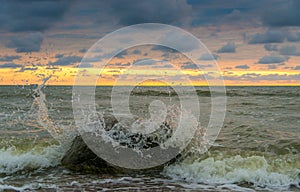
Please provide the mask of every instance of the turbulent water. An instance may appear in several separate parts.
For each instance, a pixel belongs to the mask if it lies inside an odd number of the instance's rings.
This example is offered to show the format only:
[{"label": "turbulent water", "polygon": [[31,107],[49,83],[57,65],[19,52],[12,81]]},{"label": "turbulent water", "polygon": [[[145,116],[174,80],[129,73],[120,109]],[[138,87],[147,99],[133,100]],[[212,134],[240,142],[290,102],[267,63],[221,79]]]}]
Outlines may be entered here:
[{"label": "turbulent water", "polygon": [[[182,161],[164,168],[162,172],[123,175],[95,174],[82,174],[69,171],[60,166],[60,160],[67,149],[73,137],[78,134],[74,121],[72,106],[72,87],[61,87],[47,86],[36,93],[37,87],[33,86],[1,86],[0,91],[0,191],[10,190],[23,191],[41,191],[45,190],[62,191],[74,191],[105,190],[109,191],[138,190],[153,191],[170,190],[183,191],[187,190],[204,191],[300,191],[300,87],[227,87],[227,108],[224,126],[213,146],[203,154],[190,154]],[[146,110],[150,102],[158,97],[166,101],[178,102],[177,94],[164,87],[144,87],[132,93],[130,100],[132,113],[137,114]],[[209,90],[204,87],[197,87],[197,91],[201,108],[200,122],[203,127],[207,126],[210,114],[211,100]],[[96,87],[96,106],[98,110],[109,112],[111,87]]]}]

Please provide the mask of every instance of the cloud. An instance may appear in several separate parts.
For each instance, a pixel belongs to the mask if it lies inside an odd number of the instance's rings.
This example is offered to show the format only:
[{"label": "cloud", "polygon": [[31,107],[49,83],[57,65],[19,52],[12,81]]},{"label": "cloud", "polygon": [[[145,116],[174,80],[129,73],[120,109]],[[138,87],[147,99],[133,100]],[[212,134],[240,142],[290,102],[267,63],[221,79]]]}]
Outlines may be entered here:
[{"label": "cloud", "polygon": [[22,65],[13,63],[6,63],[1,65],[0,64],[0,68],[17,68],[22,67]]},{"label": "cloud", "polygon": [[10,56],[6,55],[1,57],[0,58],[0,62],[8,62],[18,59],[22,58],[20,57],[22,56],[14,55]]},{"label": "cloud", "polygon": [[204,60],[208,61],[212,60],[216,60],[220,57],[218,55],[214,54],[205,54],[201,55],[202,56],[198,59],[200,60]]},{"label": "cloud", "polygon": [[259,59],[258,64],[271,64],[278,63],[282,63],[288,60],[290,58],[274,55],[266,55],[268,56],[263,56],[263,57]]},{"label": "cloud", "polygon": [[277,69],[277,65],[268,65],[268,69]]},{"label": "cloud", "polygon": [[224,1],[210,0],[211,1],[205,0],[187,0],[188,4],[192,5],[193,12],[192,13],[193,17],[192,24],[197,26],[201,25],[220,24],[232,24],[236,25],[238,22],[245,24],[246,20],[248,22],[246,24],[252,23],[258,19],[257,13],[253,15],[254,10],[257,12],[257,8],[260,4],[260,2],[243,1],[233,0]]},{"label": "cloud", "polygon": [[181,68],[186,69],[199,69],[199,67],[194,63],[190,62],[186,62],[185,64],[184,62],[182,66],[181,64]]},{"label": "cloud", "polygon": [[269,30],[264,33],[257,33],[251,37],[251,38],[248,43],[251,44],[261,44],[266,43],[266,45],[264,46],[267,51],[277,51],[275,50],[271,50],[277,48],[276,45],[272,45],[268,43],[281,43],[285,41],[286,40],[289,42],[299,42],[300,40],[300,32],[290,31],[271,30]]},{"label": "cloud", "polygon": [[163,69],[168,68],[174,68],[174,66],[170,64],[166,64],[162,65],[158,65],[150,67],[152,68],[161,68],[159,69],[165,68]]},{"label": "cloud", "polygon": [[80,34],[64,33],[59,33],[57,34],[49,35],[46,37],[51,38],[60,38],[67,39],[65,38],[76,39],[97,39],[101,38],[101,36],[85,34]]},{"label": "cloud", "polygon": [[61,57],[56,60],[58,61],[53,62],[49,62],[49,66],[50,65],[56,66],[54,65],[60,66],[64,66],[71,65],[77,63],[79,63],[80,62],[82,58],[78,56],[64,56],[66,57]]},{"label": "cloud", "polygon": [[287,34],[287,40],[290,42],[299,42],[300,40],[300,33],[299,32],[297,33],[298,32],[293,33],[291,32]]},{"label": "cloud", "polygon": [[130,1],[130,3],[121,2],[117,0],[113,0],[109,1],[105,1],[106,6],[109,7],[109,11],[118,19],[118,23],[124,25],[129,25],[141,23],[166,23],[168,24],[180,22],[184,18],[190,14],[190,6],[184,1],[159,0],[146,1],[134,0]]},{"label": "cloud", "polygon": [[83,48],[79,50],[80,53],[84,53],[88,50],[85,48]]},{"label": "cloud", "polygon": [[64,54],[57,54],[56,53],[55,58],[60,58],[64,57]]},{"label": "cloud", "polygon": [[38,67],[22,67],[18,72],[30,71],[34,71],[38,70]]},{"label": "cloud", "polygon": [[78,64],[78,68],[93,68],[93,65],[88,63],[83,63],[79,65]]},{"label": "cloud", "polygon": [[165,34],[164,36],[159,39],[159,43],[160,43],[163,45],[169,45],[173,50],[173,48],[177,50],[177,51],[188,52],[193,51],[193,50],[198,48],[199,47],[199,43],[194,39],[190,36],[186,35],[187,36],[179,36],[175,33],[170,32],[170,33]]},{"label": "cloud", "polygon": [[125,49],[124,51],[122,51],[115,56],[117,58],[124,58],[124,56],[128,55],[128,53]]},{"label": "cloud", "polygon": [[89,62],[93,63],[94,62],[99,62],[103,60],[101,59],[105,56],[99,55],[93,56],[93,57],[88,55],[89,57],[86,56],[84,59],[84,62]]},{"label": "cloud", "polygon": [[122,67],[126,66],[130,66],[131,65],[130,62],[126,62],[128,63],[116,63],[115,66],[122,66]]},{"label": "cloud", "polygon": [[201,64],[199,65],[198,63],[198,66],[200,69],[213,68],[213,65],[211,64],[205,64],[207,65],[203,64]]},{"label": "cloud", "polygon": [[277,27],[290,26],[300,26],[300,19],[299,21],[300,15],[299,9],[300,5],[300,1],[296,0],[292,0],[288,1],[284,1],[273,3],[269,2],[268,9],[264,9],[262,16],[262,19],[263,23],[269,26]]},{"label": "cloud", "polygon": [[300,51],[297,50],[296,46],[284,46],[286,47],[282,47],[279,51],[279,52],[281,55],[296,56],[300,56]]},{"label": "cloud", "polygon": [[298,65],[293,69],[296,70],[300,70],[300,65]]},{"label": "cloud", "polygon": [[137,49],[135,49],[132,53],[136,55],[142,54],[141,53],[141,51]]},{"label": "cloud", "polygon": [[15,48],[17,53],[24,52],[39,52],[43,40],[43,36],[42,33],[38,32],[34,33],[30,33],[28,36],[18,37],[12,37],[10,41],[6,46],[6,47],[11,48]]},{"label": "cloud", "polygon": [[235,66],[235,68],[240,69],[249,69],[250,67],[246,64],[242,65],[239,65]]},{"label": "cloud", "polygon": [[248,74],[244,74],[241,76],[223,76],[224,79],[229,80],[236,80],[257,81],[262,81],[260,80],[267,81],[278,81],[295,80],[300,80],[300,74],[289,75],[287,74],[272,74],[264,75],[256,73],[246,73]]},{"label": "cloud", "polygon": [[20,0],[10,0],[12,1],[1,0],[0,13],[0,29],[6,31],[20,32],[29,31],[43,31],[47,29],[52,26],[56,22],[61,20],[64,14],[68,7],[68,6],[72,4],[65,0],[56,1],[46,0],[41,1],[33,0],[28,0],[24,1]]},{"label": "cloud", "polygon": [[171,48],[165,46],[159,45],[156,45],[152,46],[151,50],[156,51],[160,51],[166,53],[173,53],[177,52],[177,51]]},{"label": "cloud", "polygon": [[276,30],[269,30],[264,33],[257,33],[251,37],[251,38],[248,43],[251,44],[255,44],[272,43],[282,43],[285,39],[286,36],[285,35],[283,32]]},{"label": "cloud", "polygon": [[269,44],[265,44],[264,47],[266,51],[277,51],[278,49],[277,45]]},{"label": "cloud", "polygon": [[145,66],[154,65],[158,62],[149,58],[145,58],[147,59],[139,59],[134,61],[133,64],[135,66]]},{"label": "cloud", "polygon": [[235,53],[236,51],[236,45],[233,43],[227,43],[227,44],[220,48],[217,52],[220,53]]}]

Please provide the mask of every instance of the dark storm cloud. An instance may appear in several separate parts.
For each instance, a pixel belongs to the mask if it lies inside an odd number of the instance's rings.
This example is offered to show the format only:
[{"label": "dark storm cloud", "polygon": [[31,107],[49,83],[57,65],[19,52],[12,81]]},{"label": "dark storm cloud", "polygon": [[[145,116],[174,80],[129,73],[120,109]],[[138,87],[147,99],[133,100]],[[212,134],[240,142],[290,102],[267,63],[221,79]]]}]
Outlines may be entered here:
[{"label": "dark storm cloud", "polygon": [[266,45],[264,46],[267,51],[277,51],[274,49],[277,49],[276,45],[272,45],[268,43],[283,43],[284,41],[293,42],[299,42],[300,40],[300,32],[290,31],[285,30],[281,30],[277,29],[278,30],[269,30],[263,33],[257,33],[251,37],[248,43],[251,44],[261,44],[266,43]]},{"label": "dark storm cloud", "polygon": [[22,56],[14,55],[10,56],[6,55],[5,56],[1,56],[0,58],[0,62],[9,62],[14,60],[22,58],[20,57]]},{"label": "dark storm cloud", "polygon": [[126,25],[130,25],[140,23],[153,22],[164,23],[168,24],[180,22],[184,18],[189,15],[189,7],[185,1],[163,0],[142,1],[138,0],[132,0],[128,3],[117,0],[112,0],[110,1],[105,1],[105,4],[109,4],[108,6],[112,14],[118,18],[119,24]]},{"label": "dark storm cloud", "polygon": [[258,64],[271,64],[278,63],[282,63],[288,60],[289,58],[281,56],[275,55],[266,55],[259,59]]},{"label": "dark storm cloud", "polygon": [[300,56],[300,51],[297,50],[296,46],[284,46],[286,47],[282,47],[279,51],[279,52],[281,55],[296,56]]},{"label": "dark storm cloud", "polygon": [[22,52],[36,52],[40,51],[40,48],[43,40],[43,36],[42,33],[38,32],[34,33],[30,33],[29,35],[21,37],[13,37],[11,38],[9,43],[7,43],[6,47],[11,48],[15,48],[17,53]]},{"label": "dark storm cloud", "polygon": [[79,63],[80,62],[82,58],[78,56],[64,56],[66,57],[61,57],[56,60],[58,61],[53,62],[49,62],[49,65],[58,66],[66,66],[71,65],[77,63]]},{"label": "dark storm cloud", "polygon": [[[273,1],[267,0],[263,0],[258,2],[248,1],[228,0],[230,1],[215,1],[217,0],[207,1],[200,0],[198,1],[174,0],[162,0],[142,1],[138,0],[124,1],[115,0],[105,1],[90,0],[88,1],[72,1],[72,5],[64,16],[72,21],[76,20],[82,24],[71,22],[68,26],[64,26],[64,30],[77,30],[86,27],[85,22],[87,20],[95,25],[101,25],[105,23],[114,28],[118,24],[123,26],[141,23],[159,23],[170,24],[180,26],[185,25],[200,26],[198,25],[231,24],[247,21],[247,25],[250,23],[257,23],[261,16],[262,9],[260,6],[264,8]],[[275,0],[276,4],[279,0]]]},{"label": "dark storm cloud", "polygon": [[227,44],[220,48],[217,52],[220,53],[235,53],[236,51],[236,45],[233,43],[227,43]]},{"label": "dark storm cloud", "polygon": [[216,0],[187,0],[188,4],[192,5],[193,9],[193,15],[197,15],[193,20],[193,24],[199,25],[215,23],[221,22],[226,24],[231,23],[236,24],[237,21],[247,21],[247,24],[252,22],[254,24],[258,21],[263,23],[264,25],[269,26],[281,27],[284,26],[300,26],[300,14],[299,9],[300,5],[300,1],[296,0],[263,0],[259,1],[239,0],[218,1]]},{"label": "dark storm cloud", "polygon": [[265,44],[264,46],[265,50],[270,51],[277,51],[278,49],[277,45],[269,44]]},{"label": "dark storm cloud", "polygon": [[0,68],[18,68],[23,66],[18,64],[12,63],[7,63],[0,65]]},{"label": "dark storm cloud", "polygon": [[246,64],[242,65],[239,65],[235,66],[235,68],[240,69],[249,69],[250,67]]},{"label": "dark storm cloud", "polygon": [[239,24],[246,25],[257,25],[257,23],[261,23],[262,14],[265,8],[271,5],[276,3],[282,0],[263,0],[259,1],[239,0],[229,0],[225,1],[213,0],[187,0],[188,4],[192,5],[193,12],[190,13],[193,17],[191,24],[193,25],[200,26],[198,25],[230,24],[238,26]]},{"label": "dark storm cloud", "polygon": [[61,20],[65,12],[70,4],[65,0],[45,0],[41,1],[37,0],[0,0],[0,29],[4,31],[22,32],[27,31],[44,31],[50,27],[56,22]]},{"label": "dark storm cloud", "polygon": [[263,23],[269,26],[274,26],[278,27],[287,26],[300,26],[300,22],[299,17],[300,19],[300,13],[299,9],[300,7],[300,1],[296,0],[291,0],[287,1],[283,1],[275,3],[270,3],[267,9],[266,8],[262,15],[262,19]]},{"label": "dark storm cloud", "polygon": [[[298,10],[300,5],[300,1],[292,0],[285,1],[279,0],[262,0],[258,2],[242,0],[230,0],[226,1],[206,0],[161,0],[143,1],[139,0],[123,1],[116,0],[104,1],[91,0],[87,1],[47,0],[0,0],[0,30],[18,32],[31,31],[44,31],[54,26],[58,22],[64,22],[68,24],[60,27],[64,30],[78,30],[89,27],[89,23],[93,23],[93,27],[100,26],[104,23],[108,24],[109,26],[126,25],[151,22],[170,24],[177,25],[189,24],[193,26],[216,24],[235,24],[240,21],[255,24],[262,22],[268,26],[300,26],[300,14]],[[54,37],[88,38],[78,34],[74,34],[70,36],[67,34],[54,34]]]},{"label": "dark storm cloud", "polygon": [[286,36],[285,35],[282,31],[276,30],[269,30],[264,33],[257,33],[251,37],[250,41],[249,39],[249,44],[256,44],[273,43],[282,43],[285,39]]}]

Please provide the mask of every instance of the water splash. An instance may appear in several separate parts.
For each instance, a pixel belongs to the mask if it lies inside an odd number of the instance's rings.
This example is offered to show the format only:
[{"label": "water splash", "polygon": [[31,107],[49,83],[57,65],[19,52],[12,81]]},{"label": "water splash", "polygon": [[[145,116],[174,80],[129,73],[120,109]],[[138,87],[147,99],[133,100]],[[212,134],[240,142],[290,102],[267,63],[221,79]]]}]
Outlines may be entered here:
[{"label": "water splash", "polygon": [[46,130],[48,131],[53,138],[61,144],[65,144],[70,142],[72,138],[76,135],[76,131],[75,130],[70,128],[70,126],[67,126],[56,123],[49,117],[48,110],[46,103],[46,96],[43,92],[42,90],[46,87],[46,83],[51,79],[52,75],[49,76],[44,78],[43,79],[42,83],[38,85],[36,89],[34,89],[31,95],[34,99],[34,101],[31,107],[31,109],[35,108],[36,106],[38,107],[37,116],[37,120],[40,125]]}]

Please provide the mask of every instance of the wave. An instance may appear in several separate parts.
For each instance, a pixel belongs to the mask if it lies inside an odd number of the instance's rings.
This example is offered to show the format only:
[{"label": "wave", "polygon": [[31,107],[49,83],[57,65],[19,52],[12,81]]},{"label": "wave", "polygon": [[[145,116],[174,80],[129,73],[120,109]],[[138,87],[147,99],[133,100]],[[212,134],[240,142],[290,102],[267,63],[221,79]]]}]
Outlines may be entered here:
[{"label": "wave", "polygon": [[239,186],[248,186],[252,188],[259,189],[282,190],[286,190],[293,186],[300,188],[300,155],[290,155],[274,157],[259,156],[257,155],[243,156],[237,155],[226,157],[219,154],[205,159],[193,161],[186,160],[181,163],[167,167],[165,169],[164,173],[171,178],[178,180],[183,180],[193,184],[223,185],[226,184],[235,184]]},{"label": "wave", "polygon": [[[261,89],[257,89],[254,88],[250,89],[245,89],[241,88],[237,89],[227,88],[226,95],[226,96],[231,97],[245,97],[254,96],[275,97],[299,97],[300,95],[299,89],[295,88],[293,89],[291,88],[273,89],[270,86],[269,88]],[[158,90],[153,89],[147,90],[141,89],[139,90],[134,90],[131,94],[131,95],[140,96],[159,96],[170,97],[177,96],[177,93],[173,90],[170,91],[162,89]],[[225,96],[224,92],[210,91],[208,87],[207,89],[196,89],[196,94],[200,97],[210,97]]]},{"label": "wave", "polygon": [[40,169],[48,168],[57,166],[60,162],[61,157],[62,159],[63,151],[64,151],[62,147],[58,145],[53,145],[44,148],[40,150],[36,150],[34,149],[27,151],[19,151],[15,148],[4,149],[0,150],[0,174],[9,175],[20,172],[32,171]]},{"label": "wave", "polygon": [[299,87],[262,87],[264,88],[256,87],[248,87],[247,89],[240,87],[242,88],[236,88],[228,87],[227,90],[226,95],[230,97],[237,97],[235,96],[242,97],[256,96],[273,97],[298,97],[300,96]]}]

